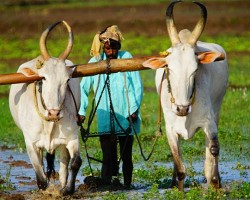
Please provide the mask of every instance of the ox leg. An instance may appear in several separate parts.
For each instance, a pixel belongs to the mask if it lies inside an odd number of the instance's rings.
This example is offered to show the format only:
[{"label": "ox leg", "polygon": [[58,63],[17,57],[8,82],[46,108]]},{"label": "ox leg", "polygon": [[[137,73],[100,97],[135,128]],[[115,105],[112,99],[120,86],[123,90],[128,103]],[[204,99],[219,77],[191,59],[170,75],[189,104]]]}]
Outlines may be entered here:
[{"label": "ox leg", "polygon": [[212,138],[208,138],[206,135],[206,158],[204,166],[205,175],[207,180],[207,185],[211,185],[216,189],[221,187],[221,182],[219,173],[218,164],[219,150],[220,150],[218,138],[217,136],[213,136]]},{"label": "ox leg", "polygon": [[63,188],[61,192],[63,196],[68,195],[70,195],[74,193],[75,189],[75,183],[76,177],[82,163],[82,160],[80,156],[79,150],[79,146],[78,142],[75,141],[68,144],[67,148],[68,152],[68,155],[70,155],[70,164],[71,176],[69,181],[67,181],[67,185],[64,187]]},{"label": "ox leg", "polygon": [[180,143],[178,135],[173,136],[169,135],[168,136],[168,143],[169,143],[173,158],[174,163],[174,167],[172,179],[172,187],[174,187],[178,185],[178,189],[181,191],[184,191],[184,182],[186,174],[185,170],[185,166],[183,164],[181,157]]},{"label": "ox leg", "polygon": [[66,147],[65,146],[61,146],[60,153],[60,162],[59,177],[60,183],[62,188],[65,188],[67,183],[68,177],[68,168],[70,160],[70,156],[68,151]]},{"label": "ox leg", "polygon": [[32,145],[26,145],[27,151],[28,154],[33,167],[36,175],[37,183],[38,188],[44,190],[47,188],[48,184],[46,176],[44,172],[43,163],[43,152],[42,150],[37,148]]},{"label": "ox leg", "polygon": [[53,176],[51,177],[55,176],[55,168],[54,164],[55,158],[55,153],[50,154],[50,153],[47,152],[46,154],[47,168],[46,174],[49,182],[51,175]]}]

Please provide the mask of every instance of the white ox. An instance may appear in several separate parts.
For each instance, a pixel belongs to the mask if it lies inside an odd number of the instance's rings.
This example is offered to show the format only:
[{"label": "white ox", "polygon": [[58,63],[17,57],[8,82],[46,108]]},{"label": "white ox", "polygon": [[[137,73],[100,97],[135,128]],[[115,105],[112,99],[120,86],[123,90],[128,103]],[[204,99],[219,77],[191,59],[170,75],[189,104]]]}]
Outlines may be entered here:
[{"label": "white ox", "polygon": [[[49,33],[59,22],[51,26],[44,31],[40,39],[40,44],[41,56],[23,64],[19,67],[18,72],[25,74],[27,76],[41,76],[42,80],[32,83],[12,84],[10,89],[9,102],[11,113],[18,127],[22,130],[26,145],[27,152],[36,174],[38,189],[46,189],[48,185],[49,177],[53,171],[53,161],[56,148],[60,147],[60,166],[59,177],[62,189],[61,191],[63,195],[73,194],[75,187],[75,179],[82,162],[79,151],[78,127],[76,122],[76,118],[80,102],[79,78],[70,79],[73,69],[65,66],[73,66],[72,62],[66,59],[70,53],[73,43],[73,35],[69,26],[65,21],[62,21],[69,33],[69,42],[65,51],[57,58],[50,57],[46,47],[46,39]],[[48,178],[44,172],[43,163],[43,150],[47,150],[48,173]],[[68,178],[69,170],[71,170],[71,179]]]},{"label": "white ox", "polygon": [[[194,1],[201,9],[201,17],[191,34],[187,29],[180,31],[178,36],[173,17],[173,7],[179,1],[171,3],[167,9],[167,27],[172,46],[168,51],[170,53],[164,58],[153,58],[146,61],[142,64],[146,67],[157,69],[156,76],[156,85],[158,93],[161,95],[161,102],[166,125],[167,138],[172,152],[174,164],[174,168],[172,186],[178,185],[179,190],[184,190],[183,186],[186,173],[181,157],[180,142],[180,135],[186,140],[191,138],[199,128],[202,128],[205,134],[206,144],[206,155],[204,165],[204,170],[208,185],[210,184],[217,188],[221,186],[218,165],[219,148],[218,131],[219,113],[223,98],[225,94],[228,82],[228,66],[225,53],[222,47],[216,44],[201,42],[198,39],[204,29],[207,17],[207,11],[204,5]],[[165,66],[165,69],[161,68]]]}]

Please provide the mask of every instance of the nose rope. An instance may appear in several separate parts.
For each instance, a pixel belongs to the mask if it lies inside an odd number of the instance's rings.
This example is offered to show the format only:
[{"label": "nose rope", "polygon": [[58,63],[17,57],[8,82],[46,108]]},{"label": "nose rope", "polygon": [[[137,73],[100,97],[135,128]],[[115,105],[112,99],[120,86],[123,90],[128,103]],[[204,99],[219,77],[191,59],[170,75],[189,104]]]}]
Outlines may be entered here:
[{"label": "nose rope", "polygon": [[[175,98],[173,97],[172,90],[169,77],[169,70],[167,66],[165,66],[164,71],[165,69],[167,84],[168,82],[168,92],[170,95],[170,99],[171,103],[173,103],[174,105],[175,101]],[[190,95],[189,106],[194,104],[195,100],[196,87],[196,83],[194,78],[194,83],[191,96]]]},{"label": "nose rope", "polygon": [[175,98],[173,96],[170,82],[169,75],[169,70],[167,66],[165,66],[166,80],[167,78],[168,88],[168,92],[170,95],[170,99],[171,103],[175,103]]},{"label": "nose rope", "polygon": [[190,105],[193,105],[195,101],[196,89],[196,82],[194,78],[194,83],[192,93],[190,99]]},{"label": "nose rope", "polygon": [[[37,81],[35,81],[33,85],[34,86],[33,89],[34,102],[36,110],[38,114],[43,120],[48,121],[56,122],[60,120],[58,118],[56,119],[51,119],[45,116],[40,112],[37,99],[37,93],[36,89]],[[44,108],[46,108],[46,104],[45,106],[42,96],[43,95],[40,95],[41,103],[44,109],[46,110],[48,110]],[[60,109],[63,107],[63,102],[62,105],[61,104]]]}]

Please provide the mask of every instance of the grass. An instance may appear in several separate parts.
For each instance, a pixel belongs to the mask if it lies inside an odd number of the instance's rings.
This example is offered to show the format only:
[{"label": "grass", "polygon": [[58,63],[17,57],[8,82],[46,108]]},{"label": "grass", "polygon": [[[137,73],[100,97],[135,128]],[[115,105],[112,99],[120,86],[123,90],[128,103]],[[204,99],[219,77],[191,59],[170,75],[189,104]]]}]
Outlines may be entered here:
[{"label": "grass", "polygon": [[[250,98],[249,88],[250,82],[249,76],[250,72],[249,44],[249,32],[239,36],[233,35],[220,35],[216,37],[203,36],[202,40],[211,41],[221,44],[226,49],[229,59],[229,87],[222,106],[219,130],[219,135],[221,150],[220,161],[226,161],[234,159],[240,160],[235,167],[242,172],[242,177],[249,169],[249,165],[242,164],[241,161],[249,161],[250,157],[248,150],[250,141],[249,136],[250,128],[249,124]],[[158,140],[153,154],[149,161],[145,163],[140,153],[138,142],[134,143],[133,157],[134,163],[139,166],[134,171],[134,182],[139,182],[149,187],[149,190],[140,197],[144,199],[226,199],[248,199],[250,192],[250,184],[232,182],[229,190],[223,190],[215,191],[211,189],[203,191],[200,185],[200,181],[193,178],[199,172],[195,172],[191,167],[187,167],[188,175],[185,184],[189,186],[190,190],[184,193],[180,193],[177,189],[167,190],[162,193],[159,192],[159,188],[168,188],[169,186],[172,169],[163,167],[157,164],[162,162],[171,164],[172,160],[170,150],[166,141],[165,131],[163,122],[163,134]],[[139,137],[142,144],[143,152],[147,156],[151,150],[157,128],[158,97],[155,91],[154,80],[154,72],[150,70],[141,71],[144,87],[144,97],[141,109],[142,119],[142,132]],[[0,73],[12,73],[16,71],[21,60],[28,60],[39,55],[38,40],[38,36],[33,38],[21,40],[22,39],[14,37],[0,36],[0,52],[1,56]],[[0,101],[1,108],[0,113],[1,128],[0,137],[1,145],[10,145],[14,144],[18,150],[25,151],[24,140],[20,130],[15,125],[10,114],[8,104],[8,97],[9,86],[0,86],[0,92],[1,96]],[[165,36],[150,37],[128,33],[123,44],[123,49],[128,49],[134,56],[147,55],[155,55],[169,47],[169,42]],[[190,165],[197,160],[202,160],[204,157],[205,146],[204,135],[200,130],[191,141],[182,141],[182,149],[184,162]],[[70,58],[76,63],[86,63],[89,58],[88,53],[92,39],[92,35],[79,35],[75,36],[75,43]],[[90,138],[87,143],[88,151],[91,156],[100,159],[101,155],[100,147],[98,138]],[[66,45],[60,42],[64,39],[58,38],[54,42],[58,48],[54,48],[49,40],[48,45],[52,55],[58,55]],[[87,163],[82,141],[82,156],[85,160],[81,171],[85,176],[92,174]],[[109,193],[102,199],[128,199],[127,194],[121,193],[122,194]],[[95,175],[100,175],[100,164],[92,161],[93,169]],[[8,67],[11,60],[18,60],[15,62],[11,62],[12,67]],[[9,40],[7,45],[2,41]]]},{"label": "grass", "polygon": [[7,169],[5,177],[4,175],[3,177],[1,173],[0,175],[0,192],[6,190],[14,190],[15,188],[12,183],[10,179],[11,171],[11,166]]}]

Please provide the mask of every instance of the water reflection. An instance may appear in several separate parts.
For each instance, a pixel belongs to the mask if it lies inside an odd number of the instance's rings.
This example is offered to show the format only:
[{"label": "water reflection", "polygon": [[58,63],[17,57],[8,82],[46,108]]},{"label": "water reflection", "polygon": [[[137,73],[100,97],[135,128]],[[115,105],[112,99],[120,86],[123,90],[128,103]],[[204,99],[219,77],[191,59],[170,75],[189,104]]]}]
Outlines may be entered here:
[{"label": "water reflection", "polygon": [[[9,181],[15,188],[15,190],[24,192],[26,191],[37,190],[36,180],[35,173],[30,163],[28,155],[26,153],[22,153],[8,149],[6,150],[0,150],[0,177],[3,178],[9,177]],[[219,168],[222,182],[222,186],[226,184],[234,181],[245,182],[250,182],[250,166],[248,161],[241,161],[236,160],[234,161],[226,161],[228,162],[220,161],[219,164]],[[203,161],[199,162],[195,162],[191,164],[185,163],[187,168],[187,175],[186,179],[191,178],[198,180],[204,179],[203,166]],[[168,163],[158,162],[153,165],[163,166],[167,169],[174,167],[172,163]],[[85,177],[79,172],[77,176],[76,189],[78,185],[82,184]],[[145,162],[140,164],[135,164],[135,168],[140,169],[145,166]],[[188,173],[191,170],[196,172],[195,177],[191,177]],[[56,169],[57,173],[59,169],[59,164],[58,160],[55,164]],[[56,182],[52,182],[52,184],[60,184]],[[239,163],[243,167],[239,168]]]}]

